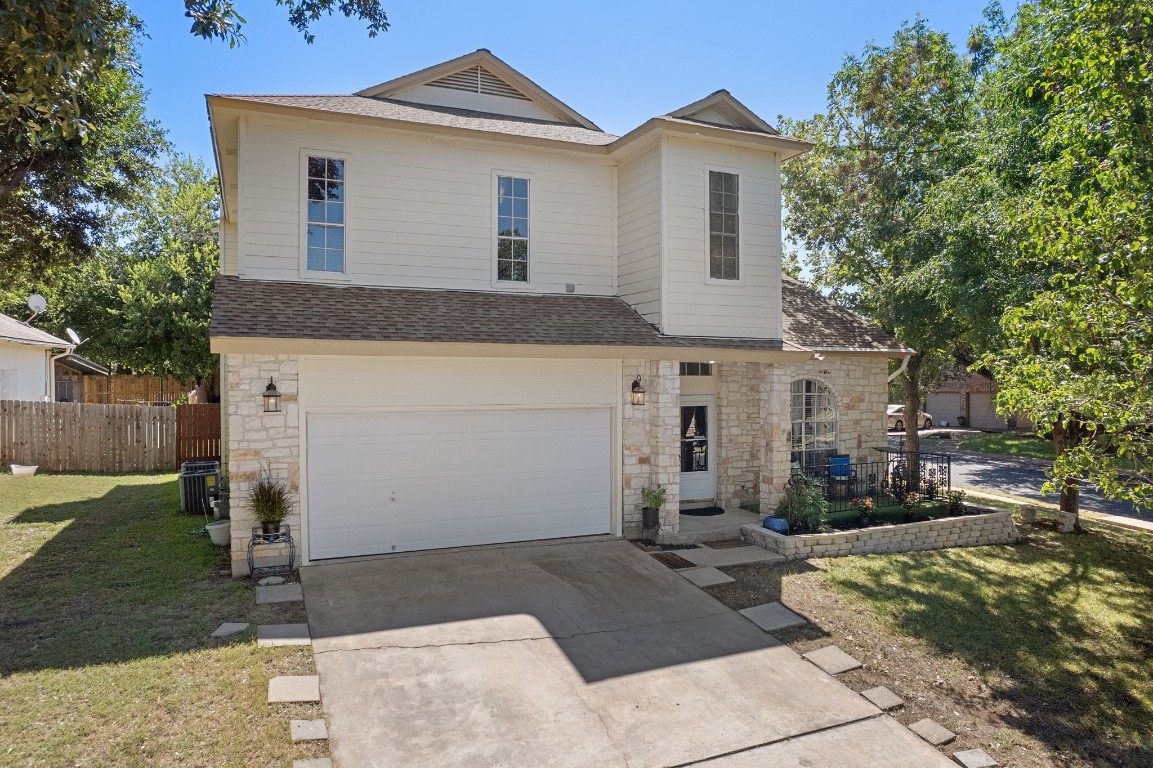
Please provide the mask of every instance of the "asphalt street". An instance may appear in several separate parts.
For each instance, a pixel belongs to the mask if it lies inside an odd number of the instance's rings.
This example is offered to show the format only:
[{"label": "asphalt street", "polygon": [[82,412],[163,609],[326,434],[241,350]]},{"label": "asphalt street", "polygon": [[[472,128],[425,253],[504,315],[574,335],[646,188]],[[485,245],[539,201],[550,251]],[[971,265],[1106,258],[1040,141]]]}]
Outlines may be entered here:
[{"label": "asphalt street", "polygon": [[[1025,498],[1054,503],[1060,501],[1057,494],[1041,494],[1040,490],[1047,478],[1045,465],[1009,457],[969,453],[959,453],[946,443],[922,447],[925,451],[950,454],[951,458],[952,484],[984,490],[991,493],[1003,493]],[[1150,510],[1142,510],[1129,503],[1105,499],[1091,487],[1083,485],[1080,497],[1080,506],[1082,510],[1149,519],[1153,514]],[[890,437],[890,443],[895,446],[899,438]]]}]

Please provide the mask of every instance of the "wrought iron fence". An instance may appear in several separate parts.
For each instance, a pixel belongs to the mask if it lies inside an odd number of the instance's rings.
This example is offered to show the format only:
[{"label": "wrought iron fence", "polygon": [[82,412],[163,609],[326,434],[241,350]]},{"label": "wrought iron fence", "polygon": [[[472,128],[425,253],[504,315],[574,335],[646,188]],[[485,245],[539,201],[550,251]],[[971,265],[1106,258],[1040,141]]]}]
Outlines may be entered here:
[{"label": "wrought iron fence", "polygon": [[850,510],[854,499],[872,498],[874,507],[895,506],[903,502],[907,494],[915,492],[930,500],[944,499],[951,488],[951,459],[947,454],[880,449],[883,457],[874,461],[850,462],[847,455],[833,454],[820,463],[810,463],[803,467],[796,467],[791,471],[794,477],[805,473],[820,483],[831,513]]}]

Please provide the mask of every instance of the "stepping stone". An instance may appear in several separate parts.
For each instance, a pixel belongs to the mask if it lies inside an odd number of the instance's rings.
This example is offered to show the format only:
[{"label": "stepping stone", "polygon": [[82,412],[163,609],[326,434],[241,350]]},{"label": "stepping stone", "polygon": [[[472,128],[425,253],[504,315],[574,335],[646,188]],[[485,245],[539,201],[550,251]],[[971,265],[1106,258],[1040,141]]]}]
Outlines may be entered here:
[{"label": "stepping stone", "polygon": [[932,719],[927,718],[908,725],[908,728],[930,744],[934,746],[939,746],[947,744],[953,741],[957,735]]},{"label": "stepping stone", "polygon": [[211,637],[216,638],[222,638],[237,634],[248,629],[250,625],[249,623],[244,623],[224,622],[212,633]]},{"label": "stepping stone", "polygon": [[685,578],[698,587],[706,587],[735,582],[735,580],[714,567],[699,567],[695,568],[677,571]]},{"label": "stepping stone", "polygon": [[778,602],[771,602],[742,610],[738,612],[767,632],[771,632],[788,627],[807,623],[806,619],[793,612]]},{"label": "stepping stone", "polygon": [[328,734],[325,720],[321,719],[314,720],[291,720],[290,724],[291,742],[318,740],[324,740],[328,739]]},{"label": "stepping stone", "polygon": [[269,586],[256,586],[256,604],[266,604],[303,601],[302,587],[299,583]]},{"label": "stepping stone", "polygon": [[285,584],[285,578],[280,576],[269,576],[261,579],[257,582],[259,586],[273,586]]},{"label": "stepping stone", "polygon": [[994,760],[981,749],[971,749],[954,753],[953,758],[956,762],[965,768],[991,768],[999,764]]},{"label": "stepping stone", "polygon": [[884,711],[889,711],[897,708],[903,706],[903,700],[886,687],[880,686],[860,692],[862,696],[879,708]]},{"label": "stepping stone", "polygon": [[847,654],[836,646],[830,646],[801,655],[831,676],[862,667],[861,663]]},{"label": "stepping stone", "polygon": [[272,678],[269,682],[268,703],[303,702],[320,702],[320,697],[318,676],[280,676]]},{"label": "stepping stone", "polygon": [[333,764],[331,758],[313,758],[311,759],[298,759],[293,761],[293,768],[333,768]]},{"label": "stepping stone", "polygon": [[295,624],[257,625],[257,636],[258,646],[265,647],[311,645],[311,640],[308,625],[304,623]]}]

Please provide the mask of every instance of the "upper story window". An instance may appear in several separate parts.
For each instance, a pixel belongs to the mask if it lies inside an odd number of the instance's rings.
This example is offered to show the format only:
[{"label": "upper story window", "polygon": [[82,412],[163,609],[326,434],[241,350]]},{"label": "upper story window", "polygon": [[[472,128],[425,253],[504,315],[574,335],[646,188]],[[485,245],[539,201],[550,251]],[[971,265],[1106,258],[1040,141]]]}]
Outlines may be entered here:
[{"label": "upper story window", "polygon": [[681,376],[712,376],[712,364],[708,362],[682,362],[679,364]]},{"label": "upper story window", "polygon": [[529,279],[529,222],[528,204],[529,184],[528,179],[499,176],[497,182],[497,280],[527,283]]},{"label": "upper story window", "polygon": [[308,271],[341,273],[345,271],[345,161],[341,159],[309,156],[307,160],[307,267]]},{"label": "upper story window", "polygon": [[709,171],[709,275],[711,279],[739,280],[739,178],[737,174],[717,171]]}]

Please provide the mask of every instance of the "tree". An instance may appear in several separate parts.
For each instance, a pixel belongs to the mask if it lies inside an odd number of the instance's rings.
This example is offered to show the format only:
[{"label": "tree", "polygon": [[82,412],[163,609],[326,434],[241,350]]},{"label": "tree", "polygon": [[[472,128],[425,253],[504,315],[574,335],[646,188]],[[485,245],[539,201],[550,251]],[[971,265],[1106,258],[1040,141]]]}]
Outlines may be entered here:
[{"label": "tree", "polygon": [[1050,485],[1060,486],[1062,510],[1076,514],[1078,481],[1082,476],[1099,485],[1107,495],[1147,505],[1153,498],[1153,165],[1153,17],[1148,4],[1130,0],[1042,0],[1021,7],[1013,34],[1003,37],[990,97],[997,104],[1026,104],[1040,117],[1031,128],[1040,161],[1025,167],[1029,183],[1012,190],[1005,202],[1005,215],[1017,235],[1012,265],[1018,273],[1039,277],[1036,294],[1002,314],[1004,345],[986,358],[1000,384],[999,406],[1027,415],[1041,430],[1052,430],[1059,453]]},{"label": "tree", "polygon": [[[927,203],[935,188],[967,164],[967,146],[961,139],[968,127],[974,76],[944,34],[931,30],[922,18],[899,28],[889,46],[867,45],[862,56],[848,56],[829,86],[827,112],[802,121],[781,121],[784,132],[815,142],[813,151],[785,165],[783,184],[790,240],[803,247],[818,285],[830,290],[832,297],[876,321],[897,338],[916,349],[902,378],[906,414],[920,412],[923,381],[949,357],[965,329],[942,296],[942,234],[926,220]],[[919,447],[916,419],[906,419],[906,446],[915,453]]]},{"label": "tree", "polygon": [[[105,207],[123,205],[152,169],[155,158],[165,149],[160,127],[144,118],[144,101],[133,44],[143,26],[124,0],[24,0],[0,4],[0,244],[0,268],[26,274],[64,263],[75,263],[90,254],[103,235],[102,216]],[[275,0],[288,10],[289,22],[312,42],[311,24],[334,11],[366,21],[370,37],[389,27],[378,0]],[[185,0],[185,14],[192,19],[191,34],[236,44],[243,41],[243,20],[231,0]]]},{"label": "tree", "polygon": [[209,348],[209,327],[213,281],[218,270],[219,250],[217,239],[217,181],[199,161],[175,155],[135,205],[115,215],[116,238],[74,272],[63,276],[59,285],[50,288],[50,312],[45,325],[60,333],[66,325],[89,337],[82,351],[106,364],[140,373],[201,379],[213,373],[217,363]]}]

